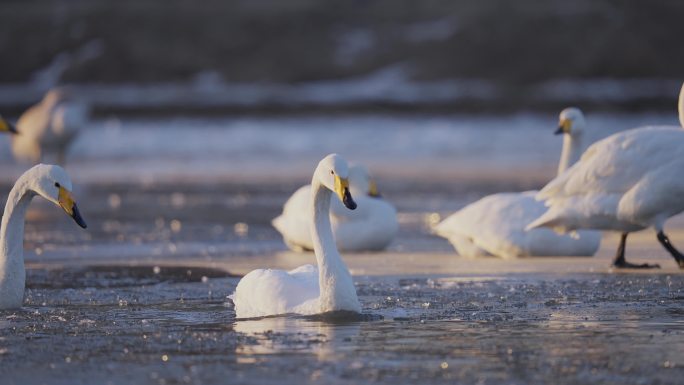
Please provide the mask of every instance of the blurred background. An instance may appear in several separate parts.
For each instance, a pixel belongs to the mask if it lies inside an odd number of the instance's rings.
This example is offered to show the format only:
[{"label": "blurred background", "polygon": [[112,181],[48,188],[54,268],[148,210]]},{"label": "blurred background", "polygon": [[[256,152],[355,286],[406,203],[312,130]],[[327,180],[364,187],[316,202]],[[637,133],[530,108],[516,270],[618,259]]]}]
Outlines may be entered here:
[{"label": "blurred background", "polygon": [[[684,52],[682,48],[684,3],[678,0],[627,2],[616,0],[430,1],[386,0],[373,1],[301,0],[218,1],[136,0],[6,0],[0,3],[0,112],[12,122],[53,87],[64,86],[91,111],[67,151],[66,166],[77,186],[84,216],[93,223],[88,234],[63,225],[72,238],[45,231],[28,240],[78,243],[91,237],[100,242],[126,241],[158,244],[164,254],[181,239],[188,252],[205,255],[226,253],[206,244],[258,234],[243,252],[272,239],[274,249],[284,248],[270,223],[292,191],[308,181],[316,162],[327,153],[338,152],[352,161],[365,163],[380,182],[381,191],[398,206],[406,234],[432,213],[449,213],[487,193],[538,188],[555,175],[562,139],[553,135],[561,108],[572,105],[582,108],[594,138],[643,124],[677,124],[676,98],[684,78]],[[30,165],[13,160],[9,135],[0,136],[0,182],[5,195],[16,177]],[[446,242],[424,246],[420,239],[405,237],[394,249],[449,247]],[[40,219],[58,217],[56,210],[46,210],[47,217],[35,214],[29,226],[55,227]],[[205,243],[195,247],[187,242],[199,240]]]}]

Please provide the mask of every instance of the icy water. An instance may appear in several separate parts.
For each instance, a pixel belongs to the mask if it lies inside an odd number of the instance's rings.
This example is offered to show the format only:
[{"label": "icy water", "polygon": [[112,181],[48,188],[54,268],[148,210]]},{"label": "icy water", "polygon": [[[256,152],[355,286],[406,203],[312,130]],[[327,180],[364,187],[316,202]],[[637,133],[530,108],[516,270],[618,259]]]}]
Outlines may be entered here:
[{"label": "icy water", "polygon": [[681,354],[684,350],[684,281],[681,276],[647,275],[511,276],[504,278],[358,278],[357,287],[367,320],[357,321],[312,320],[293,316],[242,321],[235,320],[231,303],[225,299],[238,281],[210,270],[158,269],[148,266],[135,269],[105,268],[94,270],[31,271],[26,305],[22,310],[0,312],[0,369],[4,384],[50,383],[59,384],[126,383],[178,384],[241,383],[249,384],[354,383],[455,383],[508,384],[548,383],[679,384],[684,364]]},{"label": "icy water", "polygon": [[[684,277],[663,258],[664,270],[625,275],[600,269],[566,272],[576,265],[605,266],[615,241],[604,239],[600,258],[543,262],[544,267],[514,273],[510,263],[487,262],[493,271],[474,270],[474,262],[457,259],[447,241],[429,235],[429,224],[488,193],[539,188],[555,169],[561,139],[552,135],[555,116],[524,115],[498,118],[464,117],[370,117],[338,118],[142,119],[97,121],[77,142],[69,167],[81,211],[89,225],[87,232],[79,228],[57,208],[36,198],[27,215],[25,246],[29,267],[25,305],[20,311],[0,311],[0,384],[168,384],[437,383],[504,384],[555,383],[676,384],[684,372]],[[365,314],[362,320],[279,317],[256,320],[236,320],[229,296],[240,278],[235,275],[268,261],[279,266],[312,262],[311,256],[292,257],[270,224],[289,194],[305,181],[318,156],[334,150],[372,165],[384,196],[398,206],[401,234],[385,253],[347,257],[354,271],[374,271],[354,276]],[[645,122],[676,123],[676,116],[648,115],[596,116],[601,136]],[[651,235],[636,238],[627,258],[637,261],[665,255]],[[394,255],[413,262],[396,276],[382,273],[382,267]],[[0,170],[0,189],[3,201],[21,165]],[[673,220],[672,240],[684,248],[684,220]]]}]

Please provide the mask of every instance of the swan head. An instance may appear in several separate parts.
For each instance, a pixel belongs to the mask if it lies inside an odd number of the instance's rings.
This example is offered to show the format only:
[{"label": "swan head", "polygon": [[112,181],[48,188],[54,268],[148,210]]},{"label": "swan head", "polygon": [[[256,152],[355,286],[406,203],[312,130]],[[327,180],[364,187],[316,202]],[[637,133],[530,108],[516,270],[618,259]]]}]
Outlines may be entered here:
[{"label": "swan head", "polygon": [[82,228],[86,228],[87,226],[79,211],[72,194],[72,183],[68,175],[64,169],[55,165],[38,164],[26,173],[29,179],[29,188],[35,193],[43,197],[49,201],[60,207]]},{"label": "swan head", "polygon": [[11,123],[1,116],[0,117],[0,132],[8,132],[12,134],[17,134],[18,132],[15,126],[11,124]]},{"label": "swan head", "polygon": [[584,130],[585,126],[585,121],[584,116],[581,110],[577,108],[573,107],[569,107],[560,112],[559,119],[559,124],[558,128],[555,132],[556,135],[565,134],[572,136],[576,136],[582,134]]},{"label": "swan head", "polygon": [[349,176],[350,188],[354,195],[367,195],[373,197],[381,197],[381,195],[378,191],[377,185],[375,181],[371,176],[367,168],[360,164],[352,164],[349,168]]},{"label": "swan head", "polygon": [[340,156],[336,154],[330,154],[320,161],[315,173],[315,176],[321,184],[331,191],[333,191],[348,209],[354,210],[357,206],[352,197],[349,185],[349,168],[347,162]]}]

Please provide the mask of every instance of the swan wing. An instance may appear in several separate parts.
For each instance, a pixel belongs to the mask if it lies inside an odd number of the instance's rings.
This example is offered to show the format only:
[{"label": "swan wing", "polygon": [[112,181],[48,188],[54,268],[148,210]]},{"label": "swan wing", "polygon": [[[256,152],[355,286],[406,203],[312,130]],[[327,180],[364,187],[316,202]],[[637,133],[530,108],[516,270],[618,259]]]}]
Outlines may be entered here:
[{"label": "swan wing", "polygon": [[288,271],[269,269],[260,269],[254,270],[243,277],[239,282],[234,293],[230,297],[234,303],[237,318],[248,318],[291,313],[308,314],[314,313],[302,313],[302,304],[309,304],[309,308],[315,313],[315,307],[311,306],[312,301],[319,298],[318,269],[311,265],[305,265],[296,269]]}]

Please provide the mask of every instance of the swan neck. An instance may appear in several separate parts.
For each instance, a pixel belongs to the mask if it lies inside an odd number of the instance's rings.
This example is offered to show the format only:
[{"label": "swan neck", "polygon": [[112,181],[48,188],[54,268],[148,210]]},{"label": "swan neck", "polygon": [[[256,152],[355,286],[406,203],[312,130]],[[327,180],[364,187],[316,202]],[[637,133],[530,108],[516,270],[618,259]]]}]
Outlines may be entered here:
[{"label": "swan neck", "polygon": [[558,168],[557,174],[560,175],[577,162],[580,158],[584,149],[583,146],[582,133],[577,133],[572,135],[568,134],[565,134],[563,140],[563,146]]},{"label": "swan neck", "polygon": [[332,230],[330,218],[330,205],[332,193],[330,190],[318,182],[312,182],[313,206],[313,228],[312,230],[314,250],[316,255],[317,263],[321,272],[335,266],[341,259],[337,250]]},{"label": "swan neck", "polygon": [[27,188],[25,184],[19,181],[13,188],[9,194],[2,219],[0,230],[0,271],[6,272],[10,269],[23,269],[23,244],[25,215],[30,202],[34,193]]}]

